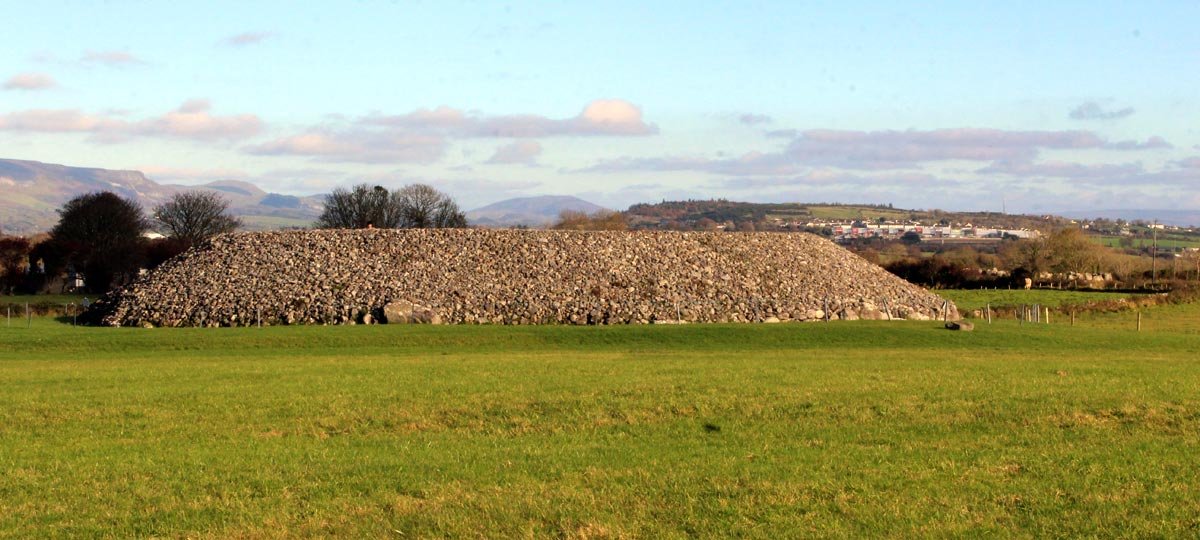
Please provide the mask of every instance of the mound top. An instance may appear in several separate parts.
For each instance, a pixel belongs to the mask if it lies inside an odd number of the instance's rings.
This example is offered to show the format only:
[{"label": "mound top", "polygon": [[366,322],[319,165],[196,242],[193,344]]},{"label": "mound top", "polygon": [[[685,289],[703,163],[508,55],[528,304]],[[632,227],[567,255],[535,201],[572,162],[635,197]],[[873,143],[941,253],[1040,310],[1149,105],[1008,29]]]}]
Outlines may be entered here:
[{"label": "mound top", "polygon": [[536,324],[610,324],[676,322],[770,322],[794,320],[915,318],[926,319],[957,315],[952,304],[869,263],[826,240],[806,233],[604,232],[451,229],[369,230],[289,231],[227,234],[186,252],[103,302],[105,324],[125,326],[243,326],[261,324],[350,324],[384,320],[385,307],[403,305],[424,315],[405,319],[455,323]]}]

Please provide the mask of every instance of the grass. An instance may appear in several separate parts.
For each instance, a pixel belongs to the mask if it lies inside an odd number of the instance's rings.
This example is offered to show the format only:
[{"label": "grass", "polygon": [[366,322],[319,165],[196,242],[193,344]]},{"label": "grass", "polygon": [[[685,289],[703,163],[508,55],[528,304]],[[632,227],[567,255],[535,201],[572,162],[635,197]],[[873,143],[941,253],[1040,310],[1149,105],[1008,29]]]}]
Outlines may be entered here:
[{"label": "grass", "polygon": [[[1138,248],[1149,248],[1156,245],[1161,249],[1170,249],[1193,248],[1200,247],[1200,240],[1160,238],[1156,241],[1150,238],[1130,238],[1131,244],[1127,247]],[[1095,237],[1096,241],[1105,246],[1114,248],[1125,247],[1121,245],[1122,237],[1104,236]]]},{"label": "grass", "polygon": [[8,305],[19,306],[23,309],[25,304],[36,305],[48,304],[49,305],[58,305],[74,303],[77,304],[85,297],[89,297],[93,301],[100,295],[74,294],[39,294],[35,295],[0,295],[0,306]]},{"label": "grass", "polygon": [[218,329],[78,329],[39,317],[31,329],[0,329],[0,538],[631,538],[1194,537],[1200,529],[1200,481],[1195,468],[1200,412],[1200,341],[1195,338],[1200,306],[1157,307],[1176,324],[1135,332],[1122,321],[1098,318],[1093,326],[991,324],[970,333],[946,332],[933,323],[843,323],[602,327],[290,327]]},{"label": "grass", "polygon": [[873,207],[847,205],[821,206],[814,205],[807,207],[814,219],[860,219],[873,222],[880,217],[893,220],[906,220],[912,215],[912,211]]},{"label": "grass", "polygon": [[979,310],[990,304],[993,307],[1005,306],[1038,305],[1054,308],[1062,306],[1086,304],[1090,302],[1100,302],[1131,298],[1128,293],[1096,291],[1086,291],[1039,289],[974,289],[972,290],[937,290],[938,294],[954,302],[959,309],[965,311]]}]

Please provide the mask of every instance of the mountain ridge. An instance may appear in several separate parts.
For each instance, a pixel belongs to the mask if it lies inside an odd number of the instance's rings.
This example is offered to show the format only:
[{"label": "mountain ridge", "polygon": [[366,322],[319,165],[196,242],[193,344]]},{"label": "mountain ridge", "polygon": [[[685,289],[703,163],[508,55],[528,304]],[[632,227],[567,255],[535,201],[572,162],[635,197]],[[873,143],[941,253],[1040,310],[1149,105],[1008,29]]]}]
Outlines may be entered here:
[{"label": "mountain ridge", "polygon": [[591,214],[606,208],[573,196],[557,195],[522,197],[503,200],[466,212],[467,218],[472,225],[495,228],[520,226],[535,227],[543,227],[553,224],[563,211],[576,211]]},{"label": "mountain ridge", "polygon": [[147,211],[179,192],[198,190],[218,192],[230,202],[230,212],[242,219],[249,230],[309,226],[321,212],[323,201],[318,197],[300,197],[266,192],[254,184],[236,180],[220,180],[200,185],[160,184],[136,170],[114,170],[90,167],[79,167],[28,160],[0,158],[0,230],[7,234],[29,235],[50,230],[58,220],[57,209],[71,198],[88,192],[109,191],[136,201]]}]

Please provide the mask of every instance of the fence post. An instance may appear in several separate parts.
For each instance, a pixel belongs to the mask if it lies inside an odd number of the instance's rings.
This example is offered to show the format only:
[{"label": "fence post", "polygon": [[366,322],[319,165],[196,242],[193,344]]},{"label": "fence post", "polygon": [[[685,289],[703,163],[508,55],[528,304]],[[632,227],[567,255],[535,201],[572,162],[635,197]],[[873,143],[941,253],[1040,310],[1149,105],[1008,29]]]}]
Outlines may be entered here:
[{"label": "fence post", "polygon": [[1075,325],[1075,312],[1073,308],[1071,308],[1070,313],[1070,325],[1073,326]]},{"label": "fence post", "polygon": [[12,309],[10,304],[8,307],[7,305],[7,326],[11,328],[11,313]]},{"label": "fence post", "polygon": [[1137,331],[1140,332],[1142,327],[1142,315],[1141,311],[1137,311]]},{"label": "fence post", "polygon": [[25,304],[25,308],[27,319],[27,329],[32,327],[31,326],[32,320],[32,315],[30,311],[29,304],[27,303]]},{"label": "fence post", "polygon": [[1049,325],[1050,323],[1050,310],[1047,306],[1045,309],[1045,324]]},{"label": "fence post", "polygon": [[883,298],[882,301],[884,305],[886,314],[888,319],[888,321],[892,321],[893,319],[892,315],[890,311],[890,307],[888,302],[886,298]]}]

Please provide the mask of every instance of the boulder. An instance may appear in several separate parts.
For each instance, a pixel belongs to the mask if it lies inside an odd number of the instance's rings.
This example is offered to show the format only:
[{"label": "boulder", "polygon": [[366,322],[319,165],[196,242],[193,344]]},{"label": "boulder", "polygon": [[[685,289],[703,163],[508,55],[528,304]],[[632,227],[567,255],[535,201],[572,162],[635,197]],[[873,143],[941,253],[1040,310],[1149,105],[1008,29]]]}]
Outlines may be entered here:
[{"label": "boulder", "polygon": [[383,323],[390,324],[443,324],[440,315],[435,311],[427,307],[404,300],[398,300],[387,303],[383,308]]},{"label": "boulder", "polygon": [[953,321],[945,323],[945,327],[950,330],[955,331],[973,331],[974,327],[973,323],[966,321]]}]

